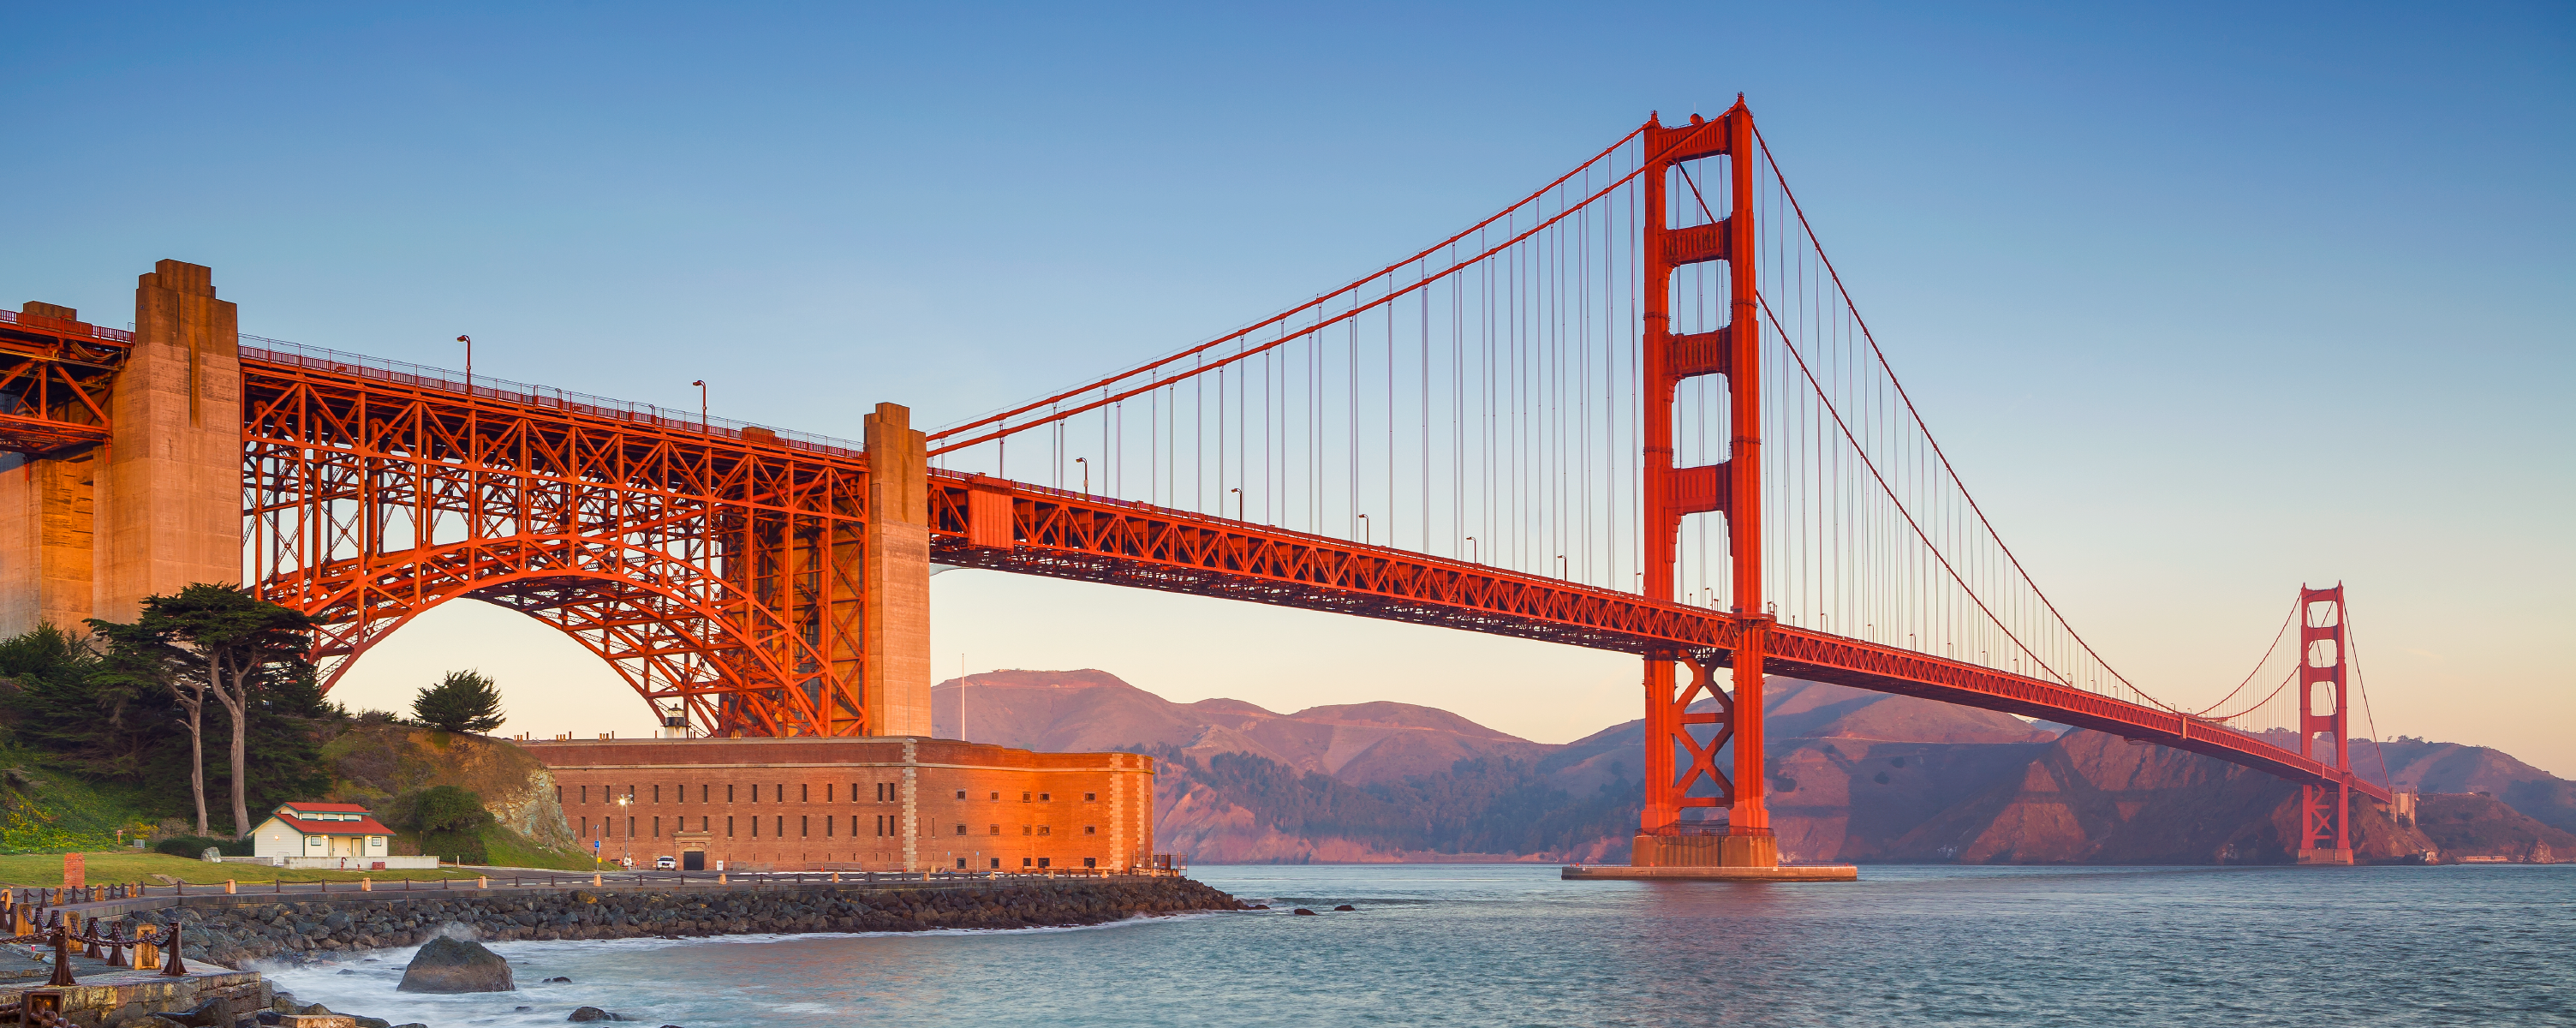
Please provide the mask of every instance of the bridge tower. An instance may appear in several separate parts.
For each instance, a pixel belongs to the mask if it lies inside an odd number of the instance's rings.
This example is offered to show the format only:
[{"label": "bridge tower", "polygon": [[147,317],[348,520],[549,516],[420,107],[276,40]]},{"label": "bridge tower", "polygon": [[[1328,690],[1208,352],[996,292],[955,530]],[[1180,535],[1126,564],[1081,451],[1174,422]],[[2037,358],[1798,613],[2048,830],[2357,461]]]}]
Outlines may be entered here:
[{"label": "bridge tower", "polygon": [[[1765,639],[1772,620],[1765,610],[1761,558],[1760,349],[1751,114],[1740,100],[1713,121],[1693,115],[1688,125],[1665,127],[1652,118],[1643,129],[1643,440],[1644,596],[1673,602],[1679,528],[1688,514],[1724,514],[1731,569],[1730,612],[1737,632],[1732,650],[1648,653],[1643,664],[1646,716],[1645,797],[1631,863],[1643,867],[1771,867],[1779,862],[1763,796],[1762,694]],[[1703,374],[1726,377],[1730,449],[1726,460],[1715,464],[1675,468],[1674,404],[1680,382]],[[1674,270],[1707,261],[1727,263],[1729,324],[1708,332],[1676,333],[1672,323]],[[1671,193],[1690,161],[1727,157],[1727,214],[1708,222],[1674,229]],[[1682,820],[1683,809],[1725,807],[1727,823]],[[1686,195],[1695,206],[1720,192],[1693,179]],[[1718,768],[1717,753],[1732,741],[1732,769]],[[1731,665],[1731,693],[1720,689],[1717,668]],[[1704,693],[1717,710],[1689,710]],[[1714,726],[1705,743],[1690,731],[1693,726]],[[1687,666],[1691,681],[1677,689],[1678,671]],[[1690,795],[1705,782],[1709,795]]]},{"label": "bridge tower", "polygon": [[[2301,832],[2295,849],[2297,861],[2303,864],[2352,864],[2348,822],[2351,805],[2347,684],[2348,640],[2342,584],[2327,589],[2302,588],[2299,602],[2300,658],[2298,662],[2301,754],[2323,760],[2342,773],[2342,780],[2330,787],[2310,783],[2301,785]],[[2329,738],[2332,755],[2329,760],[2316,754],[2320,734]]]}]

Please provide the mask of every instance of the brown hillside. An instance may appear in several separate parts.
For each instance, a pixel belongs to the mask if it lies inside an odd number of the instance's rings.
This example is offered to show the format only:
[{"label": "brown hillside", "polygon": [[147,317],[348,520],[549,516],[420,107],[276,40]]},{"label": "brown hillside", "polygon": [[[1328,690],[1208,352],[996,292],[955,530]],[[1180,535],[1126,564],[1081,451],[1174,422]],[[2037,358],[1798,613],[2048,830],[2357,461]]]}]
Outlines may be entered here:
[{"label": "brown hillside", "polygon": [[1443,710],[1391,702],[1316,707],[1284,715],[1239,700],[1213,699],[1190,704],[1174,704],[1099,670],[1059,672],[1014,670],[983,673],[941,683],[933,689],[934,733],[954,737],[962,697],[966,738],[1043,751],[1087,751],[1169,745],[1203,758],[1221,752],[1245,753],[1356,783],[1401,780],[1404,776],[1443,773],[1459,760],[1496,756],[1533,760],[1554,749],[1493,730]]},{"label": "brown hillside", "polygon": [[2422,796],[2416,814],[2417,824],[2447,859],[2470,855],[2511,857],[2540,862],[2553,862],[2576,859],[2576,836],[2529,817],[2484,792],[2472,793],[2429,793]]}]

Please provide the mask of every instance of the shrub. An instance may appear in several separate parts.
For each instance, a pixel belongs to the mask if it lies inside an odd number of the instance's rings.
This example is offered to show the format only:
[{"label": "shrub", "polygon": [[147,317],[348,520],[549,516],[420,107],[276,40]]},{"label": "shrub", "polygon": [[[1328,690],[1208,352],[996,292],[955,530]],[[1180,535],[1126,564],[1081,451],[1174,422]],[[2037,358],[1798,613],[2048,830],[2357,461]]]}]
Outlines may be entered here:
[{"label": "shrub", "polygon": [[253,856],[253,839],[246,838],[237,840],[186,835],[165,837],[153,844],[152,851],[197,860],[206,848],[213,847],[223,856]]},{"label": "shrub", "polygon": [[464,862],[479,863],[485,859],[485,847],[481,837],[483,830],[496,823],[477,793],[456,786],[443,785],[398,796],[385,812],[391,825],[418,833],[422,853],[454,857]]}]

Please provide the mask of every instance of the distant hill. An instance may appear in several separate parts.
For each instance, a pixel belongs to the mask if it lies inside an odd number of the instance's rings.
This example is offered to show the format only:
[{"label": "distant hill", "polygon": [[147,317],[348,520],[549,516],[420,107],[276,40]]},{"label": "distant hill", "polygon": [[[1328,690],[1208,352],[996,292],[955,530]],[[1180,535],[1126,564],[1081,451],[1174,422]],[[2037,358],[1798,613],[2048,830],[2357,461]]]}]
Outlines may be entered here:
[{"label": "distant hill", "polygon": [[[1643,721],[1629,721],[1561,746],[1523,740],[1438,709],[1391,702],[1319,707],[1283,714],[1230,698],[1175,704],[1099,670],[990,672],[939,684],[932,695],[938,734],[965,738],[1042,750],[1130,749],[1160,756],[1157,844],[1205,863],[1414,860],[1625,860],[1639,809]],[[2021,863],[2285,862],[2296,827],[2296,787],[2215,759],[1960,706],[1779,678],[1766,691],[1769,796],[1783,854],[1799,859]],[[2567,853],[2558,819],[2576,812],[2576,787],[2493,750],[2415,741],[2380,744],[2399,783],[2427,791],[2492,792],[2501,802],[2444,830],[2459,843]],[[2366,860],[2401,860],[2458,847],[2379,815],[2355,817],[2356,846]]]}]

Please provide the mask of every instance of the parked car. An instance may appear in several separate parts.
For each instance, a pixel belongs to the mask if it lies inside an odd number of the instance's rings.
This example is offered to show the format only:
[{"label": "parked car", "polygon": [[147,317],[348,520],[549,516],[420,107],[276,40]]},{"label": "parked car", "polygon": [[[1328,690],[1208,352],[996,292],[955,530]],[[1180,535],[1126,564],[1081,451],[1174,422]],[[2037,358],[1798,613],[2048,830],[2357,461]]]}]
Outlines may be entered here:
[{"label": "parked car", "polygon": [[656,858],[654,867],[659,870],[670,870],[676,868],[676,861],[673,856],[663,855]]}]

